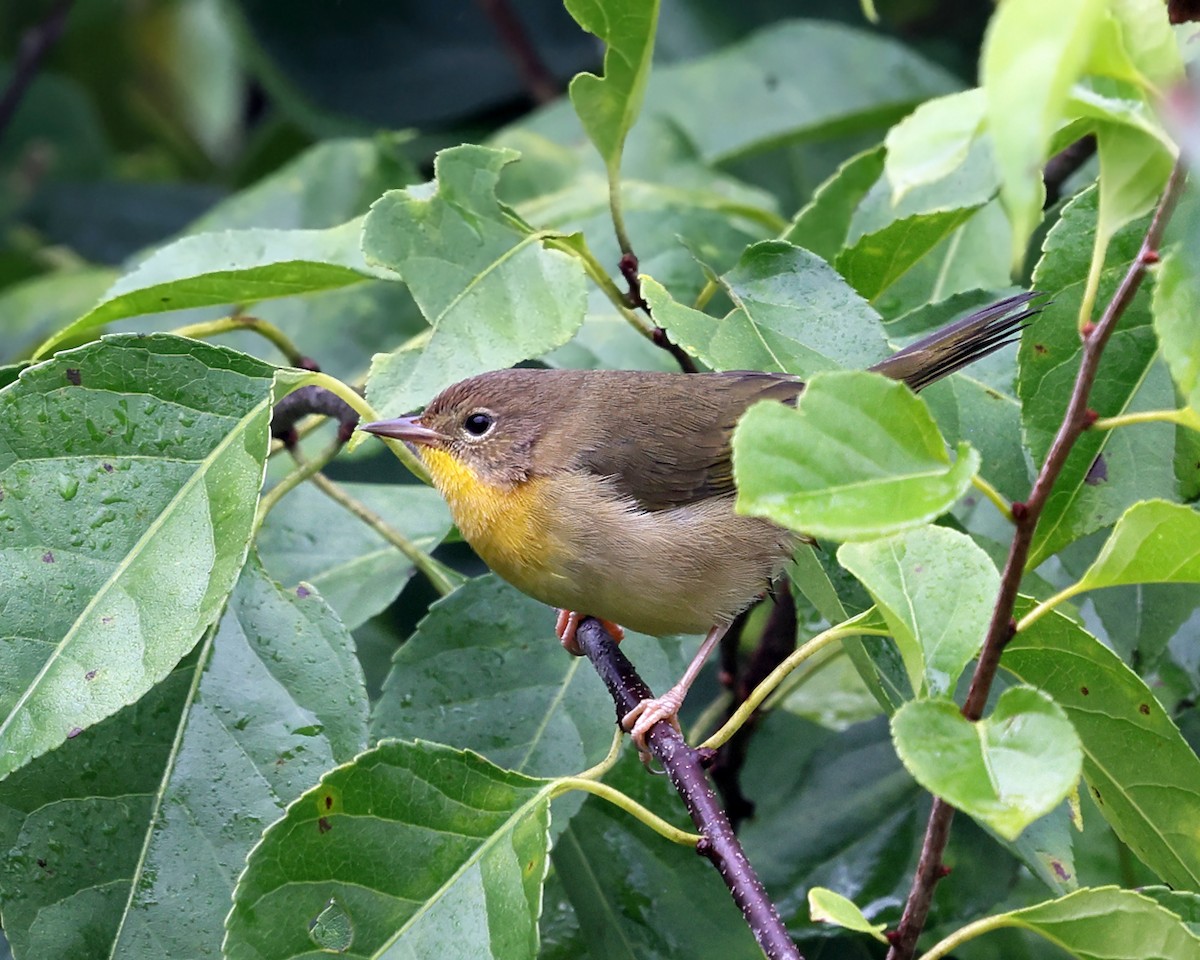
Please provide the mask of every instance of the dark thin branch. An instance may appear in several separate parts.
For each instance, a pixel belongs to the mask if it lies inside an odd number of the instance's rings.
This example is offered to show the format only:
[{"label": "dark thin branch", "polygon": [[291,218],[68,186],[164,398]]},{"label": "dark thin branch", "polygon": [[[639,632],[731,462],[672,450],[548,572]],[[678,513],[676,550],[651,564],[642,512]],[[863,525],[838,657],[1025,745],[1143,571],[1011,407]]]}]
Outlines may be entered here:
[{"label": "dark thin branch", "polygon": [[338,437],[339,445],[347,442],[354,431],[359,421],[359,414],[343,400],[321,386],[309,385],[293,390],[274,405],[271,423],[271,436],[281,440],[290,449],[296,444],[295,426],[300,420],[309,415],[328,416],[339,422]]},{"label": "dark thin branch", "polygon": [[[797,621],[795,603],[786,578],[782,578],[775,584],[772,610],[757,646],[747,665],[733,683],[734,697],[724,717],[727,722],[747,698],[767,676],[795,650]],[[710,768],[710,774],[721,793],[730,819],[735,828],[754,814],[754,803],[742,792],[739,778],[753,734],[757,728],[760,713],[756,712],[718,752]]]},{"label": "dark thin branch", "polygon": [[1095,135],[1089,134],[1072,143],[1051,158],[1046,164],[1043,170],[1043,177],[1046,194],[1043,207],[1048,209],[1060,199],[1062,188],[1066,180],[1077,171],[1096,153],[1097,143]]},{"label": "dark thin branch", "polygon": [[[772,960],[779,958],[803,960],[741,847],[729,822],[705,776],[701,754],[687,745],[679,733],[666,722],[659,722],[648,732],[647,741],[651,753],[660,761],[685,804],[702,838],[696,850],[711,861],[721,875],[765,955]],[[593,664],[613,698],[618,718],[622,717],[642,700],[651,696],[651,692],[599,621],[588,617],[578,628],[576,637],[583,652]]]},{"label": "dark thin branch", "polygon": [[[1104,348],[1143,281],[1148,266],[1158,261],[1158,250],[1167,223],[1177,203],[1186,179],[1186,166],[1182,158],[1176,164],[1139,251],[1098,323],[1087,323],[1082,331],[1083,356],[1063,421],[1035,481],[1031,494],[1026,503],[1014,503],[1012,511],[1016,528],[1002,576],[995,607],[962,711],[967,720],[976,721],[981,717],[1005,646],[1015,633],[1014,610],[1021,578],[1027,561],[1038,519],[1074,444],[1096,418],[1087,406]],[[918,866],[899,927],[892,937],[888,960],[910,960],[929,912],[935,884],[945,874],[942,858],[955,809],[935,797]]]},{"label": "dark thin branch", "polygon": [[[631,252],[624,253],[619,262],[619,268],[629,287],[626,299],[629,306],[633,309],[640,309],[653,320],[650,307],[642,295],[640,281],[638,257]],[[671,341],[665,329],[656,325],[652,334],[652,341],[658,346],[664,349],[673,356],[684,373],[697,373],[698,369],[693,359],[678,345]]]},{"label": "dark thin branch", "polygon": [[477,0],[479,6],[489,19],[500,37],[519,73],[525,87],[534,101],[539,104],[549,103],[559,96],[560,91],[554,78],[542,60],[515,11],[507,0]]},{"label": "dark thin branch", "polygon": [[22,37],[8,85],[0,96],[0,140],[40,67],[45,57],[63,33],[73,0],[59,0],[45,19],[25,32]]}]

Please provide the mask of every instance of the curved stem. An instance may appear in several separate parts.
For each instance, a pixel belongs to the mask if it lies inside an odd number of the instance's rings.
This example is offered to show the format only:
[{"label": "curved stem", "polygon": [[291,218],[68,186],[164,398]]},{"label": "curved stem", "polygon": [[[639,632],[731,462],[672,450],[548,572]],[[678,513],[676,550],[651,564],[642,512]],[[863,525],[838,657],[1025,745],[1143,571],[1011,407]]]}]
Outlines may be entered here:
[{"label": "curved stem", "polygon": [[598,780],[614,766],[619,756],[625,735],[623,730],[619,725],[614,728],[614,736],[608,752],[604,759],[594,766],[583,771],[575,776],[580,779]]},{"label": "curved stem", "polygon": [[309,476],[314,484],[328,497],[368,525],[385,540],[400,551],[428,580],[442,597],[452,592],[467,579],[463,576],[436,560],[427,552],[420,549],[402,533],[363,503],[349,494],[341,487],[322,473],[316,472]]},{"label": "curved stem", "polygon": [[1074,583],[1045,600],[1041,602],[1031,610],[1017,623],[1016,630],[1020,632],[1026,629],[1047,613],[1063,602],[1081,593],[1085,592],[1087,588],[1082,586],[1078,583]]},{"label": "curved stem", "polygon": [[620,191],[620,185],[619,168],[614,164],[608,170],[609,204],[612,222],[619,247],[623,255],[633,255],[633,248],[624,221]]},{"label": "curved stem", "polygon": [[1009,522],[1014,521],[1010,503],[996,488],[981,476],[977,474],[972,480],[972,485],[993,503],[997,509]]},{"label": "curved stem", "polygon": [[844,623],[826,630],[809,640],[786,658],[756,687],[725,724],[701,745],[699,749],[716,748],[727,742],[789,674],[798,666],[814,654],[834,642],[850,636],[868,635],[887,636],[887,631],[856,625],[856,621],[860,621],[866,617],[868,611]]},{"label": "curved stem", "polygon": [[256,317],[235,314],[216,320],[196,323],[179,327],[171,331],[174,335],[196,339],[203,339],[234,331],[246,330],[255,333],[273,344],[284,356],[288,364],[295,367],[303,366],[306,360],[304,356],[286,334],[274,324]]},{"label": "curved stem", "polygon": [[588,276],[605,295],[622,317],[641,334],[648,339],[653,340],[656,327],[650,320],[628,306],[625,296],[612,278],[587,247],[573,245],[564,241],[561,236],[547,233],[546,238],[547,246],[576,257],[581,261]]},{"label": "curved stem", "polygon": [[975,938],[985,933],[1012,925],[1004,915],[987,917],[963,926],[938,942],[935,946],[921,956],[920,960],[939,960],[970,940]]},{"label": "curved stem", "polygon": [[1097,419],[1092,425],[1092,429],[1102,430],[1138,424],[1167,422],[1200,431],[1200,416],[1189,407],[1173,410],[1144,411]]},{"label": "curved stem", "polygon": [[668,840],[682,845],[694,847],[702,840],[700,835],[686,832],[674,826],[622,792],[606,784],[593,780],[580,777],[567,777],[556,780],[550,789],[551,800],[571,790],[579,790],[593,794],[609,802],[628,813]]},{"label": "curved stem", "polygon": [[259,505],[255,520],[255,533],[259,530],[270,511],[293,489],[316,474],[335,458],[341,449],[341,444],[334,442],[313,459],[306,462],[297,461],[297,468],[288,474],[260,498]]}]

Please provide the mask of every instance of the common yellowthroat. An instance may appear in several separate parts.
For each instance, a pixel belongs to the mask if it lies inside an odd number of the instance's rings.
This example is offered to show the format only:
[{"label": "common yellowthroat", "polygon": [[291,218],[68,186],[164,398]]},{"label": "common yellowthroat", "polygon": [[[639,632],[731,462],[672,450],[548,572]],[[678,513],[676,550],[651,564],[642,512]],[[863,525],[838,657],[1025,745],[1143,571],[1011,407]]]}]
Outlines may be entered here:
[{"label": "common yellowthroat", "polygon": [[[730,439],[735,424],[748,407],[761,399],[793,403],[805,385],[797,377],[763,372],[676,374],[646,372],[507,369],[468,378],[441,391],[420,415],[365,424],[361,430],[409,442],[423,461],[464,537],[491,569],[528,595],[561,609],[558,631],[563,644],[577,653],[572,632],[581,615],[591,615],[647,634],[707,633],[682,679],[663,696],[642,702],[622,720],[642,750],[648,730],[661,719],[673,722],[690,685],[734,617],[764,593],[792,553],[798,537],[767,520],[735,514]],[[918,390],[1011,342],[1033,310],[1025,309],[1035,294],[1021,294],[994,304],[919,341],[870,368]]]}]

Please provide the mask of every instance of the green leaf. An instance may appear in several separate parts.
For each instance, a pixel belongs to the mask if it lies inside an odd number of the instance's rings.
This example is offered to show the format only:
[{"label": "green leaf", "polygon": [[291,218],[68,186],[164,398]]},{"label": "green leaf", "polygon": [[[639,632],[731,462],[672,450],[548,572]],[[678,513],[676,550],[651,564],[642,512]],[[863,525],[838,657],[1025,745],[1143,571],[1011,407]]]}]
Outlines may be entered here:
[{"label": "green leaf", "polygon": [[[289,493],[281,506],[268,514],[255,544],[270,575],[290,587],[305,581],[315,587],[349,629],[355,629],[390,606],[414,572],[410,561],[371,527],[357,519],[310,484],[304,484]],[[451,522],[444,500],[432,489],[417,485],[391,485],[372,483],[342,483],[343,490],[382,517],[424,551],[434,550],[450,530]]]},{"label": "green leaf", "polygon": [[991,715],[975,723],[964,718],[956,704],[948,700],[916,700],[905,705],[892,717],[892,730],[898,754],[917,782],[958,809],[983,822],[1006,839],[1013,840],[1033,821],[1050,812],[1070,794],[1079,779],[1082,759],[1079,741],[1066,714],[1048,695],[1031,687],[1013,687],[1001,694]]},{"label": "green leaf", "polygon": [[875,147],[853,156],[838,167],[837,171],[818,187],[809,203],[798,212],[782,239],[808,250],[827,261],[833,261],[845,244],[855,210],[884,171],[885,150],[881,147]]},{"label": "green leaf", "polygon": [[0,522],[5,532],[0,557],[0,607],[9,610],[4,643],[6,668],[0,677],[0,777],[133,701],[166,676],[218,616],[242,566],[251,534],[267,451],[273,368],[243,354],[163,335],[110,337],[31,368],[0,394],[0,418],[9,426],[0,453]]},{"label": "green leaf", "polygon": [[435,956],[450,942],[466,957],[532,956],[536,949],[542,883],[546,872],[549,810],[544,783],[496,767],[476,755],[433,744],[388,741],[335,769],[290,806],[285,817],[272,826],[252,853],[234,891],[234,905],[226,921],[224,955],[228,960],[286,958],[312,954],[311,928],[333,901],[346,916],[338,922],[353,929],[353,954],[391,958]]},{"label": "green leaf", "polygon": [[972,143],[983,124],[986,104],[983,88],[974,88],[927,101],[889,130],[885,142],[887,151],[884,170],[892,189],[893,201],[898,202],[914,188],[942,180],[965,163]]},{"label": "green leaf", "polygon": [[58,271],[38,276],[6,288],[0,294],[0,317],[4,317],[4,343],[0,348],[0,361],[12,361],[29,356],[35,347],[49,335],[88,310],[117,277],[111,269],[90,268],[71,272]]},{"label": "green leaf", "polygon": [[1200,515],[1190,506],[1158,500],[1136,503],[1120,519],[1092,565],[1078,582],[1073,592],[1132,583],[1200,583]]},{"label": "green leaf", "polygon": [[[752,369],[810,375],[818,370],[868,366],[888,356],[878,315],[818,256],[782,241],[765,241],[748,247],[735,269],[721,277],[721,285],[736,306],[724,318],[715,318],[674,301],[661,285],[646,277],[643,290],[658,324],[669,330],[672,340],[716,370]],[[829,323],[829,317],[838,317],[838,323]]]},{"label": "green leaf", "polygon": [[[567,655],[553,637],[553,611],[495,577],[487,576],[470,581],[432,606],[412,637],[398,649],[371,722],[374,737],[423,737],[477,751],[495,763],[531,776],[568,776],[601,761],[611,744],[615,720],[611,701],[586,660]],[[626,647],[638,662],[639,672],[650,665],[651,685],[662,679],[672,683],[669,666],[651,655],[655,645],[651,639],[631,634],[633,646]]]},{"label": "green leaf", "polygon": [[[1020,340],[1017,388],[1026,443],[1036,465],[1042,462],[1061,424],[1079,369],[1082,346],[1077,330],[1077,318],[1094,243],[1098,192],[1093,187],[1071,201],[1046,239],[1043,256],[1034,272],[1033,286],[1052,298]],[[1173,497],[1175,490],[1172,425],[1148,423],[1133,430],[1086,431],[1074,445],[1039,520],[1029,560],[1030,570],[1070,542],[1111,524],[1133,503],[1149,497]],[[1156,347],[1147,293],[1142,290],[1130,303],[1105,352],[1101,372],[1092,389],[1089,405],[1104,417],[1140,409],[1159,409],[1172,405],[1170,383],[1155,363]],[[1099,286],[1100,303],[1112,295],[1140,247],[1146,225],[1141,220],[1119,230],[1111,242]]]},{"label": "green leaf", "polygon": [[247,565],[212,641],[138,701],[15,773],[0,786],[0,840],[6,853],[0,868],[5,894],[4,928],[17,949],[27,956],[216,956],[235,876],[264,827],[329,765],[354,755],[366,742],[366,698],[351,639],[317,595],[280,590],[253,561]]},{"label": "green leaf", "polygon": [[880,942],[887,943],[887,938],[882,934],[887,928],[887,923],[871,924],[856,905],[850,900],[833,891],[823,888],[817,887],[809,890],[808,899],[811,918],[813,922],[831,923],[854,931],[867,933]]},{"label": "green leaf", "polygon": [[[1200,820],[1200,761],[1144,682],[1111,651],[1074,622],[1053,611],[1017,634],[1006,646],[1001,664],[1022,680],[1047,691],[1069,716],[1083,747],[1083,774],[1102,814],[1128,848],[1165,881],[1180,888],[1195,889],[1200,885],[1200,839],[1194,827]],[[1024,601],[1018,609],[1018,617],[1031,606]]]},{"label": "green leaf", "polygon": [[386,194],[371,207],[363,229],[363,250],[368,260],[400,273],[431,327],[426,340],[412,348],[376,357],[368,384],[368,396],[377,409],[388,414],[406,412],[458,379],[537,356],[567,341],[583,321],[586,297],[583,270],[577,257],[543,247],[541,239],[497,201],[494,190],[502,168],[517,157],[513,152],[466,145],[442,151],[435,160],[436,182]]},{"label": "green leaf", "polygon": [[843,251],[836,261],[837,269],[860,295],[870,302],[874,302],[927,254],[971,218],[980,205],[914,215],[892,222],[880,230],[864,235]]},{"label": "green leaf", "polygon": [[1099,218],[1096,229],[1098,241],[1106,244],[1118,229],[1152,210],[1170,175],[1175,159],[1173,153],[1158,138],[1135,128],[1118,123],[1101,123],[1096,130],[1100,168],[1099,187],[1100,195]]},{"label": "green leaf", "polygon": [[[1179,47],[1166,10],[1157,0],[1107,0],[1107,15],[1116,28],[1117,42],[1128,63],[1137,73],[1131,80],[1163,88],[1178,80],[1183,75],[1183,65]],[[1092,69],[1097,69],[1094,52]]]},{"label": "green leaf", "polygon": [[624,141],[640,110],[651,66],[659,4],[653,0],[565,0],[566,9],[582,28],[600,38],[606,45],[603,78],[590,73],[580,73],[570,83],[569,96],[585,130],[613,174],[618,170]]},{"label": "green leaf", "polygon": [[1160,346],[1177,388],[1192,409],[1200,412],[1200,326],[1193,321],[1200,313],[1200,281],[1188,248],[1182,245],[1171,248],[1158,269],[1153,298],[1153,322]]},{"label": "green leaf", "polygon": [[913,691],[938,697],[952,693],[963,668],[977,653],[986,632],[1000,579],[990,558],[967,536],[944,527],[922,527],[872,542],[841,545],[837,559],[866,586],[883,615],[905,661]]},{"label": "green leaf", "polygon": [[326,230],[279,230],[257,229],[196,234],[162,247],[111,286],[99,304],[52,336],[39,347],[34,357],[43,358],[83,334],[118,319],[196,307],[254,303],[264,300],[335,289],[359,283],[380,275],[366,264],[358,246],[362,220],[355,220]]},{"label": "green leaf", "polygon": [[809,382],[795,409],[774,403],[755,404],[740,421],[734,434],[733,452],[739,511],[769,518],[793,530],[838,540],[872,539],[924,524],[947,511],[968,487],[979,466],[979,456],[968,444],[959,444],[953,463],[926,405],[904,385],[875,374],[846,372],[819,374]]},{"label": "green leaf", "polygon": [[[708,163],[715,165],[792,142],[870,130],[882,131],[930,97],[948,93],[960,86],[954,77],[895,41],[861,30],[814,20],[777,22],[718,52],[655,75],[647,92],[646,112],[668,115],[687,135]],[[813,97],[812,77],[838,77],[841,81]]]},{"label": "green leaf", "polygon": [[990,21],[982,53],[980,73],[987,100],[987,118],[1002,182],[1001,196],[1013,227],[1012,263],[1018,264],[1024,256],[1028,239],[1040,220],[1044,189],[1040,172],[1053,134],[1060,122],[1071,86],[1083,71],[1103,14],[1104,0],[1064,0],[1048,5],[1038,0],[1009,0],[998,8]]},{"label": "green leaf", "polygon": [[1163,960],[1192,960],[1200,951],[1200,939],[1173,913],[1150,898],[1139,893],[1114,887],[1080,889],[1064,897],[989,918],[986,928],[1017,927],[1032,931],[1081,960],[1124,960],[1131,957],[1154,957]]}]

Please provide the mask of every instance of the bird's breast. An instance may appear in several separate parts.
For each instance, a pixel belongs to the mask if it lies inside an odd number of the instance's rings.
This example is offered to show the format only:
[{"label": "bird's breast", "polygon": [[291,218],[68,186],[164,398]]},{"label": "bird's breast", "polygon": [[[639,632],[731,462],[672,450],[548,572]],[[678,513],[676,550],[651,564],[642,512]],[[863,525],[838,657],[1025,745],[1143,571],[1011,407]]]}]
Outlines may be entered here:
[{"label": "bird's breast", "polygon": [[560,545],[554,542],[551,534],[552,526],[547,515],[548,502],[543,489],[544,479],[533,479],[515,485],[491,483],[481,478],[475,470],[450,454],[434,448],[427,448],[420,451],[434,484],[447,502],[459,531],[480,557],[491,569],[526,593],[539,597],[546,593],[548,584],[561,577]]}]

